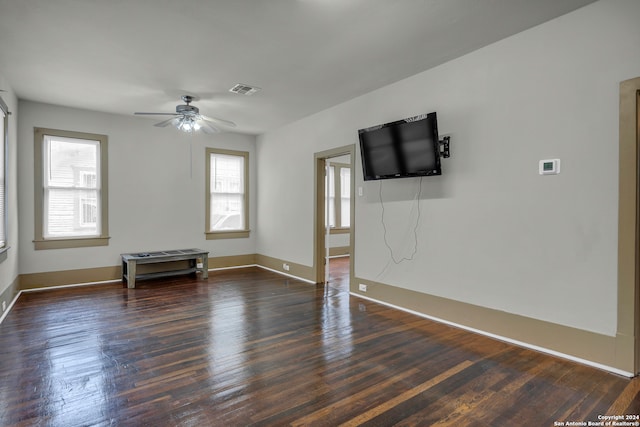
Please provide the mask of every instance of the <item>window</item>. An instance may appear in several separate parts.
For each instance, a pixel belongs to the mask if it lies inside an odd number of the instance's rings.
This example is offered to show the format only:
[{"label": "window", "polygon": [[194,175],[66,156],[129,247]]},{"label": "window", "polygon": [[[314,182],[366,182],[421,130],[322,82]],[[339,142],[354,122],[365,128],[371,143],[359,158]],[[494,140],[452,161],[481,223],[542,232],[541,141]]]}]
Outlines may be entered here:
[{"label": "window", "polygon": [[236,238],[249,236],[248,183],[248,167],[249,153],[245,152],[207,148],[206,153],[206,193],[207,197],[206,208],[206,239]]},{"label": "window", "polygon": [[1,261],[6,255],[7,246],[6,225],[6,166],[8,139],[8,116],[9,114],[7,106],[0,97],[0,252],[2,255]]},{"label": "window", "polygon": [[[350,190],[351,186],[350,167],[347,165],[336,163],[331,163],[329,167],[329,173],[327,178],[326,195],[329,206],[326,220],[328,225],[337,232],[340,230],[347,230],[350,226]],[[340,197],[335,197],[337,193]]]},{"label": "window", "polygon": [[335,190],[335,166],[329,166],[329,173],[327,177],[326,185],[327,209],[327,214],[325,217],[325,224],[332,228],[336,227]]},{"label": "window", "polygon": [[36,234],[34,242],[36,249],[50,249],[108,245],[107,136],[75,132],[36,128],[35,133],[35,154],[36,158],[35,177],[36,202],[35,229]]},{"label": "window", "polygon": [[350,167],[340,167],[340,202],[340,226],[344,228],[350,227],[350,186],[351,188]]}]

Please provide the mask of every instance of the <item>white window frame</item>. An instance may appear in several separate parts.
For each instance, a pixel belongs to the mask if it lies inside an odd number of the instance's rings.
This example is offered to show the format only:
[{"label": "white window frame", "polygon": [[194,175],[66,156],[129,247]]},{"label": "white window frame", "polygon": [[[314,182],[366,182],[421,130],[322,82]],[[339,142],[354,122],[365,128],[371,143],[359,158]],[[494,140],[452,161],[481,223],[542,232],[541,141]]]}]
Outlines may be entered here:
[{"label": "white window frame", "polygon": [[[207,240],[237,238],[247,238],[250,234],[249,223],[250,225],[249,214],[249,152],[211,148],[206,148],[205,153],[205,234]],[[243,157],[244,174],[243,179],[244,185],[242,201],[244,221],[243,228],[238,230],[231,230],[213,231],[211,221],[211,205],[212,197],[215,197],[213,189],[211,187],[212,160],[215,155],[234,156]]]},{"label": "white window frame", "polygon": [[[35,232],[34,245],[36,250],[70,248],[96,246],[107,246],[109,241],[108,228],[108,163],[107,159],[108,147],[108,137],[104,135],[43,128],[34,128],[34,145],[35,165],[34,170],[35,198],[34,202],[35,212]],[[98,229],[97,234],[92,236],[76,235],[60,237],[46,237],[45,222],[46,208],[45,194],[47,187],[45,180],[45,166],[48,159],[44,149],[46,145],[45,137],[57,137],[75,139],[87,141],[95,141],[98,147],[99,155],[99,176],[96,176],[97,197],[96,202],[99,212]],[[80,198],[77,221],[82,226],[82,198]],[[81,177],[84,172],[88,177],[87,172],[79,171]],[[81,182],[86,183],[83,177]]]}]

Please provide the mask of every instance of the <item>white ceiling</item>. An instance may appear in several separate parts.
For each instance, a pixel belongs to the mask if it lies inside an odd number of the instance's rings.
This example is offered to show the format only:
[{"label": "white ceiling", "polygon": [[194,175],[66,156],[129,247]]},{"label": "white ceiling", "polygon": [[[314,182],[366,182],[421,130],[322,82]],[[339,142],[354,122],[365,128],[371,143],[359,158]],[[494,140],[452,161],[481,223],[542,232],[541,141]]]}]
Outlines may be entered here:
[{"label": "white ceiling", "polygon": [[[234,121],[238,131],[256,134],[272,129],[425,70],[588,4],[595,0],[0,0],[0,71],[19,98],[85,109],[130,115],[135,111],[173,111],[182,94],[197,95],[201,113]],[[251,97],[227,92],[236,83],[255,85],[264,89]]]}]

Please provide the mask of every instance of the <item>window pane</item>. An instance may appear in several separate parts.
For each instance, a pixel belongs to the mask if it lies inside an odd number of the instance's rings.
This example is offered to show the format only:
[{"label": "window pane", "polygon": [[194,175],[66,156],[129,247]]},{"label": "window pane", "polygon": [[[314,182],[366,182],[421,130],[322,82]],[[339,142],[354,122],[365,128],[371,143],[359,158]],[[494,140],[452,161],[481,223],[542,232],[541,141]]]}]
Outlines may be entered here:
[{"label": "window pane", "polygon": [[350,227],[350,187],[351,189],[350,180],[350,168],[341,168],[340,171],[341,204],[341,227]]},{"label": "window pane", "polygon": [[210,158],[210,231],[236,231],[245,229],[245,208],[244,157],[234,155],[211,153]]},{"label": "window pane", "polygon": [[328,200],[329,208],[328,206],[329,212],[328,220],[329,224],[329,227],[335,227],[335,199],[333,198],[329,198]]},{"label": "window pane", "polygon": [[233,193],[244,194],[244,158],[239,156],[224,155],[218,154],[211,154],[211,189],[213,193]]},{"label": "window pane", "polygon": [[45,186],[68,187],[84,187],[97,188],[98,158],[98,141],[77,140],[69,138],[52,137],[48,136],[45,139],[45,150],[47,150],[48,160],[46,167],[48,167],[48,172],[45,176]]},{"label": "window pane", "polygon": [[340,181],[341,193],[341,197],[346,198],[344,197],[349,198],[350,196],[350,168],[344,168],[344,167],[340,169]]},{"label": "window pane", "polygon": [[239,230],[244,229],[244,217],[243,210],[244,196],[235,194],[220,194],[213,193],[211,196],[211,218],[210,222],[212,231],[235,230]]},{"label": "window pane", "polygon": [[348,198],[342,198],[341,201],[341,227],[349,227],[350,225],[350,199]]},{"label": "window pane", "polygon": [[328,175],[325,181],[326,185],[325,188],[325,193],[326,201],[328,205],[328,216],[325,211],[325,226],[335,227],[335,169],[333,166],[329,166]]},{"label": "window pane", "polygon": [[54,238],[58,237],[81,236],[99,236],[99,227],[97,201],[99,199],[97,190],[80,190],[69,188],[54,188],[45,190],[45,210],[47,213],[44,226],[44,237]]},{"label": "window pane", "polygon": [[329,169],[329,178],[328,189],[329,197],[334,197],[335,195],[335,169],[332,165]]}]

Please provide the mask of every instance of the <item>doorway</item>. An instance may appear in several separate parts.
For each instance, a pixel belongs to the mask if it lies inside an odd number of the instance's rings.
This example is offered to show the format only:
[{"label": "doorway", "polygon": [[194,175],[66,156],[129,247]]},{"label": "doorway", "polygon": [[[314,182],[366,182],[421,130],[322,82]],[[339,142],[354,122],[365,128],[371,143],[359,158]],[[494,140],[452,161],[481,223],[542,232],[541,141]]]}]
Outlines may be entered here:
[{"label": "doorway", "polygon": [[[314,275],[316,283],[333,284],[344,286],[347,292],[354,270],[354,233],[355,229],[354,218],[354,192],[355,182],[353,170],[354,164],[355,145],[351,145],[317,153],[314,156],[315,199],[314,205]],[[333,271],[333,278],[330,273],[332,265],[336,267]],[[348,269],[348,279],[345,280],[345,273]]]},{"label": "doorway", "polygon": [[325,283],[334,288],[348,291],[348,277],[344,280],[349,271],[350,257],[350,238],[351,231],[350,226],[351,194],[351,163],[350,154],[325,159],[325,198],[324,202],[325,220]]}]

